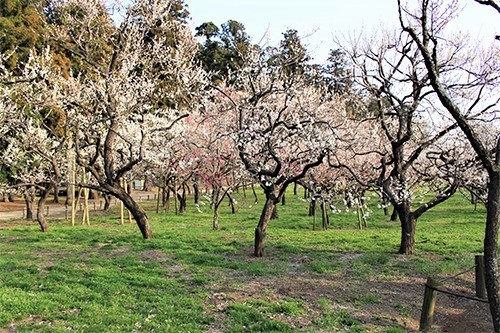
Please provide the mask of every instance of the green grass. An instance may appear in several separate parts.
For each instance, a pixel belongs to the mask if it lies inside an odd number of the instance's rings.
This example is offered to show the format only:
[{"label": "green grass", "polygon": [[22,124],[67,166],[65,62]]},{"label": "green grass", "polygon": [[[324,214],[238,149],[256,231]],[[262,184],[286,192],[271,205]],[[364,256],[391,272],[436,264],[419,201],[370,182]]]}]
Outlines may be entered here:
[{"label": "green grass", "polygon": [[[356,286],[396,283],[406,277],[445,276],[473,266],[474,254],[481,253],[485,213],[483,207],[477,211],[462,197],[458,195],[424,215],[417,223],[416,255],[409,257],[397,255],[400,233],[398,222],[391,222],[376,208],[368,221],[369,229],[358,230],[355,215],[351,212],[332,216],[329,231],[312,231],[312,218],[308,216],[308,204],[289,193],[286,206],[279,206],[280,220],[271,221],[266,244],[267,258],[252,258],[254,229],[257,223],[263,199],[254,207],[252,197],[244,198],[240,192],[238,196],[238,214],[232,215],[228,206],[223,205],[220,219],[221,231],[211,231],[211,215],[206,205],[200,214],[192,204],[185,215],[176,216],[170,212],[155,214],[153,203],[146,203],[155,237],[144,242],[135,224],[119,225],[116,210],[113,216],[91,219],[92,226],[70,226],[63,220],[51,221],[51,232],[43,234],[32,224],[0,222],[0,330],[14,325],[17,332],[203,332],[213,326],[224,332],[314,332],[319,330],[353,332],[402,332],[406,329],[392,320],[376,320],[368,325],[357,317],[356,311],[368,306],[380,307],[386,303],[385,296],[376,289],[357,292]],[[393,317],[410,317],[419,311],[406,304],[396,303],[389,307]],[[343,294],[335,292],[340,285],[326,283],[339,280],[345,281]],[[222,291],[227,294],[219,305],[213,296]],[[321,293],[326,290],[332,296],[326,300]],[[385,318],[383,313],[374,317]]]}]

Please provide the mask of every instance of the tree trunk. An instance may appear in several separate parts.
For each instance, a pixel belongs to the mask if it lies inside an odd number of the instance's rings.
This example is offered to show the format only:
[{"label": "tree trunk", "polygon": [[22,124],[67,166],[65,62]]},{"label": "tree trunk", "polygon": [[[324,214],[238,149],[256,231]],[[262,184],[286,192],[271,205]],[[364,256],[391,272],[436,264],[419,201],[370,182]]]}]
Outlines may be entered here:
[{"label": "tree trunk", "polygon": [[218,230],[219,228],[219,204],[215,204],[214,207],[213,224],[213,230]]},{"label": "tree trunk", "polygon": [[267,228],[271,219],[272,212],[275,206],[275,201],[267,196],[267,198],[262,212],[260,218],[259,223],[255,231],[255,235],[254,254],[257,257],[263,257],[265,253],[264,251],[265,247],[265,243]]},{"label": "tree trunk", "polygon": [[93,200],[99,199],[98,198],[98,192],[96,190],[90,189],[89,188],[88,195],[88,199]]},{"label": "tree trunk", "polygon": [[195,204],[199,204],[200,194],[199,186],[198,184],[199,178],[196,174],[194,177],[193,183],[194,197],[194,202]]},{"label": "tree trunk", "polygon": [[315,214],[316,208],[316,200],[315,198],[311,198],[310,204],[309,207],[309,211],[308,215],[309,217],[313,217],[317,214]]},{"label": "tree trunk", "polygon": [[54,190],[54,203],[57,203],[58,205],[59,201],[59,189],[58,185],[55,185]]},{"label": "tree trunk", "polygon": [[272,211],[271,216],[271,220],[278,220],[279,218],[278,206],[275,204]]},{"label": "tree trunk", "polygon": [[388,197],[387,199],[387,195],[383,192],[382,193],[382,202],[384,214],[386,216],[390,215],[389,214],[389,202],[390,204]]},{"label": "tree trunk", "polygon": [[329,221],[328,216],[328,212],[326,206],[326,204],[324,200],[323,199],[321,203],[322,219],[322,227],[324,231],[328,229]]},{"label": "tree trunk", "polygon": [[393,207],[393,211],[391,215],[390,221],[394,222],[397,221],[398,215],[398,213],[395,207]]},{"label": "tree trunk", "polygon": [[258,196],[257,196],[253,182],[251,184],[252,191],[255,199],[254,204],[257,204],[258,202]]},{"label": "tree trunk", "polygon": [[281,203],[284,207],[286,204],[286,196],[284,193],[281,200]]},{"label": "tree trunk", "polygon": [[26,219],[31,220],[33,220],[34,215],[33,212],[33,208],[36,197],[35,192],[35,187],[31,187],[24,193],[24,197],[26,205]]},{"label": "tree trunk", "polygon": [[14,203],[15,202],[14,195],[11,193],[9,193],[8,196],[8,200],[10,203]]},{"label": "tree trunk", "polygon": [[178,203],[177,201],[178,199],[176,179],[174,176],[173,181],[173,195],[174,199],[175,215],[177,215],[179,214],[178,207]]},{"label": "tree trunk", "polygon": [[230,191],[226,192],[226,196],[228,197],[229,203],[231,207],[231,214],[236,214],[236,207],[234,199],[230,193],[228,192]]},{"label": "tree trunk", "polygon": [[187,206],[187,198],[185,193],[183,190],[182,194],[178,194],[179,208],[179,213],[182,214],[186,212]]},{"label": "tree trunk", "polygon": [[[492,317],[495,332],[500,333],[500,277],[497,273],[498,268],[497,257],[498,235],[500,212],[500,170],[498,167],[496,170],[492,170],[489,174],[487,212],[484,245],[485,282],[487,291],[490,310]],[[497,160],[497,167],[500,161]],[[497,155],[500,155],[497,151]]]},{"label": "tree trunk", "polygon": [[218,231],[219,227],[219,208],[222,203],[223,199],[222,197],[221,199],[221,187],[219,186],[213,185],[212,188],[212,200],[211,205],[214,212],[213,221],[213,229]]},{"label": "tree trunk", "polygon": [[184,183],[182,187],[183,189],[181,194],[180,203],[180,213],[185,213],[187,209],[187,196],[186,189],[190,190],[189,189],[185,183]]},{"label": "tree trunk", "polygon": [[46,220],[44,213],[45,208],[45,204],[49,196],[51,191],[54,187],[55,186],[51,183],[48,188],[44,191],[43,192],[38,202],[37,207],[37,222],[39,223],[42,232],[48,232],[49,230],[49,226]]},{"label": "tree trunk", "polygon": [[400,247],[398,253],[401,254],[409,255],[413,254],[414,250],[415,242],[416,220],[411,211],[409,203],[403,203],[396,206],[397,211],[401,224],[401,240]]},{"label": "tree trunk", "polygon": [[124,189],[119,188],[118,191],[115,187],[115,193],[116,197],[122,201],[124,205],[130,212],[134,218],[141,232],[144,239],[153,238],[153,234],[146,213],[140,205],[133,199],[131,195],[127,193]]},{"label": "tree trunk", "polygon": [[152,177],[148,175],[146,175],[145,174],[144,179],[143,191],[151,192],[153,188],[153,184]]},{"label": "tree trunk", "polygon": [[108,211],[111,205],[111,201],[112,199],[111,195],[107,194],[103,194],[103,197],[105,202],[103,210],[106,211]]}]

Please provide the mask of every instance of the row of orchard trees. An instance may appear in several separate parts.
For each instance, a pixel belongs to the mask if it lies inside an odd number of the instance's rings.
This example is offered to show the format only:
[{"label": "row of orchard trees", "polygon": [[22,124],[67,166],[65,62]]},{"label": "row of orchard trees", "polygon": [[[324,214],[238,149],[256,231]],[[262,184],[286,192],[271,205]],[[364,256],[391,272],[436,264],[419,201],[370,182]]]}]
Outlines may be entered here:
[{"label": "row of orchard trees", "polygon": [[[272,214],[290,184],[300,183],[321,201],[323,211],[332,196],[343,192],[360,203],[366,190],[376,190],[383,206],[392,205],[402,225],[399,253],[410,254],[414,251],[416,222],[423,213],[450,197],[458,188],[487,189],[488,220],[485,241],[490,302],[494,318],[499,318],[496,249],[498,225],[498,92],[499,74],[498,44],[482,52],[462,37],[450,39],[445,27],[456,11],[456,2],[447,7],[438,1],[422,1],[416,14],[400,3],[401,31],[379,33],[376,37],[339,41],[326,66],[312,65],[297,31],[288,29],[277,47],[253,45],[242,24],[231,20],[220,28],[209,22],[198,27],[196,35],[206,39],[200,45],[186,23],[188,14],[183,1],[135,0],[125,8],[97,0],[83,2],[74,0],[22,3],[8,0],[3,17],[30,16],[28,31],[35,32],[33,42],[9,48],[8,33],[2,38],[0,77],[0,122],[2,166],[12,180],[2,187],[23,189],[26,197],[32,197],[35,189],[41,192],[36,216],[42,230],[49,230],[42,209],[49,194],[62,182],[76,183],[75,164],[92,176],[83,186],[117,197],[131,212],[144,238],[153,236],[146,213],[121,186],[122,178],[142,174],[154,177],[158,186],[168,189],[185,205],[187,186],[208,191],[214,212],[214,227],[218,227],[218,209],[224,197],[246,182],[258,183],[267,197],[255,233],[255,256],[263,256],[267,231]],[[428,191],[420,199],[416,194],[422,189]],[[1,25],[9,33],[13,25]]]},{"label": "row of orchard trees", "polygon": [[[403,32],[386,32],[372,39],[339,41],[326,66],[310,65],[307,52],[296,30],[288,30],[278,47],[252,45],[240,22],[229,21],[220,28],[209,22],[197,27],[197,35],[205,37],[204,44],[198,44],[186,23],[187,14],[183,2],[157,1],[136,1],[126,8],[112,7],[120,16],[119,23],[113,22],[108,9],[99,1],[80,3],[71,0],[50,2],[41,8],[33,1],[29,13],[40,9],[39,45],[31,45],[29,54],[6,49],[2,53],[1,125],[3,166],[15,180],[3,188],[22,188],[30,198],[35,188],[43,193],[39,202],[42,206],[51,192],[74,173],[73,160],[92,176],[85,186],[116,197],[131,211],[144,237],[153,237],[145,212],[121,186],[121,178],[142,174],[153,175],[160,187],[173,189],[185,208],[185,188],[191,183],[197,195],[201,187],[209,189],[214,210],[214,228],[218,223],[218,208],[224,197],[250,178],[264,189],[266,200],[256,232],[255,255],[263,255],[265,234],[273,211],[291,183],[300,183],[325,202],[343,190],[358,201],[368,189],[377,191],[383,206],[393,205],[402,227],[400,253],[411,254],[414,248],[416,221],[424,212],[450,197],[459,188],[484,189],[488,177],[458,130],[459,124],[440,108],[425,60],[411,35]],[[447,88],[462,103],[469,103],[464,117],[477,129],[486,148],[493,153],[497,132],[497,101],[491,98],[498,81],[494,46],[489,53],[466,53],[464,40],[446,45],[438,68]],[[42,208],[38,208],[38,220],[43,230],[47,230]],[[425,202],[416,196],[416,189],[426,189]]]}]

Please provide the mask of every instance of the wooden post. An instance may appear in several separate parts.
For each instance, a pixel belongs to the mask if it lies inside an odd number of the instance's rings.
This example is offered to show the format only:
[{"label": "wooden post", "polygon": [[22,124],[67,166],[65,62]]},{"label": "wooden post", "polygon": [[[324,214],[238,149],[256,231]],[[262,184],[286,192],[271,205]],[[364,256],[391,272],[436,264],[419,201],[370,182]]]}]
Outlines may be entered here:
[{"label": "wooden post", "polygon": [[46,209],[46,216],[49,216],[49,206],[47,206]]},{"label": "wooden post", "polygon": [[155,194],[156,204],[156,211],[157,215],[159,213],[160,199],[160,193],[161,189],[159,185],[159,183],[157,188],[158,190],[158,195]]},{"label": "wooden post", "polygon": [[476,296],[479,298],[481,298],[486,299],[485,276],[484,263],[484,259],[483,255],[476,255],[475,258],[475,278]]},{"label": "wooden post", "polygon": [[[82,225],[90,225],[89,210],[89,203],[88,201],[89,191],[87,187],[83,187],[83,202],[84,200],[83,206]],[[87,174],[85,168],[82,168],[82,184],[86,186],[87,180]]]},{"label": "wooden post", "polygon": [[22,218],[24,219],[26,215],[25,208],[23,208],[22,213]]},{"label": "wooden post", "polygon": [[[120,224],[123,225],[124,223],[124,208],[123,201],[120,201]],[[123,178],[120,178],[120,186],[123,188],[124,181]]]},{"label": "wooden post", "polygon": [[433,319],[436,299],[436,295],[437,291],[434,289],[438,287],[438,282],[429,277],[425,285],[424,297],[421,316],[420,321],[419,331],[426,332],[430,331],[433,323]]}]

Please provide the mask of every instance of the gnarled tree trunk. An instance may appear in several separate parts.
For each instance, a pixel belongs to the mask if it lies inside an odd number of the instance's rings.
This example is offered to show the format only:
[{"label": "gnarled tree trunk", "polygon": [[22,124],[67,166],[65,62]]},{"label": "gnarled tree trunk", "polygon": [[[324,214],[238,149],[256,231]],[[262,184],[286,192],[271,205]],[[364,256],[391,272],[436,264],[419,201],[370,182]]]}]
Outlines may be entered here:
[{"label": "gnarled tree trunk", "polygon": [[[487,214],[484,243],[485,280],[490,310],[492,316],[495,332],[500,332],[500,276],[496,273],[498,269],[497,251],[498,243],[498,234],[500,214],[500,170],[498,167],[497,170],[492,170],[489,174]],[[497,151],[497,167],[499,166],[500,158],[500,153]],[[500,143],[497,147],[500,147]]]},{"label": "gnarled tree trunk", "polygon": [[415,245],[415,241],[416,225],[417,220],[412,213],[409,203],[404,202],[395,206],[401,225],[401,240],[400,247],[398,253],[401,254],[409,255],[413,254]]},{"label": "gnarled tree trunk", "polygon": [[34,210],[33,208],[36,197],[35,194],[35,188],[33,187],[29,187],[24,194],[24,197],[26,205],[26,219],[31,220],[32,220],[34,216],[33,212]]},{"label": "gnarled tree trunk", "polygon": [[146,213],[142,207],[123,189],[119,188],[119,191],[115,192],[116,197],[122,201],[124,205],[130,212],[134,218],[139,228],[144,239],[153,238],[152,230]]},{"label": "gnarled tree trunk", "polygon": [[53,183],[50,183],[49,187],[43,191],[37,205],[37,221],[39,224],[42,232],[48,232],[49,230],[49,226],[47,222],[44,214],[45,206],[47,200],[49,196],[51,191],[56,187]]},{"label": "gnarled tree trunk", "polygon": [[265,253],[265,242],[267,229],[270,221],[272,213],[276,204],[274,199],[267,196],[267,198],[262,212],[260,218],[258,225],[255,231],[255,235],[254,254],[257,257],[263,257]]}]

